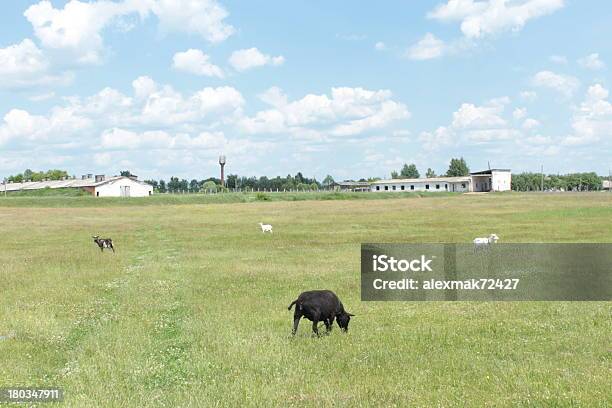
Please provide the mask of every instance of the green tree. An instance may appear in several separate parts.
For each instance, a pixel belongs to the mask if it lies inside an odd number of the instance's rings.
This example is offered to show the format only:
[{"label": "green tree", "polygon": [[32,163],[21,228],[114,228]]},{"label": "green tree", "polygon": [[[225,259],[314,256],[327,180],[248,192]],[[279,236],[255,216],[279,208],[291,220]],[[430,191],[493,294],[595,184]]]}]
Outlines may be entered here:
[{"label": "green tree", "polygon": [[322,184],[324,187],[329,189],[335,182],[332,176],[330,175],[328,175],[323,179]]},{"label": "green tree", "polygon": [[391,174],[391,178],[393,179],[397,179],[399,178],[399,174],[395,171],[392,171]]},{"label": "green tree", "polygon": [[449,167],[446,173],[446,176],[453,177],[468,176],[470,171],[468,166],[466,162],[463,157],[458,159],[453,157],[450,162]]},{"label": "green tree", "polygon": [[436,175],[435,171],[430,168],[428,168],[426,172],[426,177],[428,178],[432,178],[436,177]]},{"label": "green tree", "polygon": [[129,177],[133,175],[129,170],[122,170],[121,172],[120,170],[120,175],[122,176]]},{"label": "green tree", "polygon": [[202,190],[206,192],[216,192],[218,188],[217,184],[214,181],[210,180],[208,181],[206,181],[202,186]]},{"label": "green tree", "polygon": [[401,170],[400,175],[401,178],[419,178],[420,174],[417,169],[415,164],[409,164],[411,165],[404,164],[404,165]]},{"label": "green tree", "polygon": [[198,180],[194,179],[192,179],[189,184],[189,190],[192,194],[193,193],[199,192],[200,188],[200,186]]}]

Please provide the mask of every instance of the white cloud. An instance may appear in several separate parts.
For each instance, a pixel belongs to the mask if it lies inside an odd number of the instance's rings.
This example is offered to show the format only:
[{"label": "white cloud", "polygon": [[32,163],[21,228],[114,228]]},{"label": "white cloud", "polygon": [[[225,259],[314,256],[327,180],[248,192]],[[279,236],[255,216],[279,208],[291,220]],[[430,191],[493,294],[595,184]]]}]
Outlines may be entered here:
[{"label": "white cloud", "polygon": [[214,0],[126,0],[115,2],[103,0],[84,2],[77,0],[70,0],[61,8],[55,8],[50,1],[44,0],[32,5],[23,14],[32,25],[35,34],[45,48],[63,50],[73,54],[77,62],[84,64],[97,64],[103,61],[105,52],[102,31],[112,25],[122,31],[126,30],[126,18],[137,15],[142,19],[151,14],[157,17],[162,30],[183,32],[199,34],[202,38],[212,43],[223,41],[233,33],[234,29],[223,21],[229,14]]},{"label": "white cloud", "polygon": [[562,94],[567,97],[571,97],[580,85],[579,79],[568,75],[559,74],[549,71],[539,71],[532,79],[533,85],[552,89]]},{"label": "white cloud", "polygon": [[377,42],[374,46],[376,50],[383,51],[387,49],[387,47],[385,43],[381,41]]},{"label": "white cloud", "polygon": [[76,54],[79,62],[84,63],[99,63],[102,58],[103,41],[100,33],[105,26],[115,17],[122,14],[125,5],[106,1],[96,1],[92,3],[86,3],[76,0],[72,0],[65,4],[63,9],[55,9],[49,0],[44,0],[32,5],[23,13],[32,25],[36,35],[44,47],[49,48],[70,50]]},{"label": "white cloud", "polygon": [[253,47],[253,48],[237,50],[232,53],[229,60],[231,66],[238,71],[243,71],[257,67],[268,65],[278,66],[283,64],[285,60],[283,56],[278,56],[274,57],[260,52],[257,48]]},{"label": "white cloud", "polygon": [[153,79],[147,76],[141,76],[136,79],[132,82],[132,86],[134,91],[135,97],[138,99],[145,99],[158,90],[157,85]]},{"label": "white cloud", "polygon": [[241,129],[249,133],[287,133],[303,138],[322,141],[329,137],[353,136],[361,134],[369,130],[383,128],[398,120],[408,118],[410,114],[404,105],[391,99],[391,92],[386,90],[372,91],[361,88],[332,88],[331,96],[310,94],[290,103],[280,89],[273,88],[262,94],[261,99],[271,104],[275,108],[257,112],[254,116],[243,118],[240,123]]},{"label": "white cloud", "polygon": [[228,17],[229,13],[215,0],[154,0],[152,5],[151,10],[159,19],[161,28],[165,30],[199,34],[204,39],[212,43],[218,43],[224,41],[234,33],[235,29],[224,21]]},{"label": "white cloud", "polygon": [[592,70],[600,70],[605,68],[605,64],[600,58],[598,53],[593,53],[583,58],[578,59],[578,64],[585,68]]},{"label": "white cloud", "polygon": [[[171,130],[177,133],[187,133],[207,131],[223,123],[233,123],[241,117],[244,100],[241,94],[233,87],[207,87],[188,95],[184,95],[167,86],[159,86],[150,77],[142,76],[133,81],[134,96],[127,96],[112,88],[105,88],[95,94],[85,98],[74,97],[65,99],[64,104],[53,107],[48,115],[36,116],[22,110],[13,110],[7,113],[4,123],[0,124],[0,139],[3,143],[11,140],[17,144],[48,137],[59,143],[87,143],[87,135],[113,128],[130,130],[134,128],[142,129],[140,133],[148,131]],[[146,134],[151,137],[159,134]]]},{"label": "white cloud", "polygon": [[609,95],[609,91],[600,84],[595,84],[588,89],[585,99],[574,114],[572,122],[573,133],[566,137],[563,142],[566,145],[584,145],[603,141],[609,144],[612,140],[612,104],[608,99]]},{"label": "white cloud", "polygon": [[423,132],[419,135],[419,139],[422,144],[423,148],[427,151],[432,151],[440,149],[449,146],[453,145],[456,140],[457,136],[453,130],[447,127],[442,126],[437,128],[434,132]]},{"label": "white cloud", "polygon": [[276,108],[281,108],[286,105],[287,105],[288,99],[282,90],[278,87],[272,87],[267,90],[258,96],[263,102],[267,104]]},{"label": "white cloud", "polygon": [[519,1],[489,0],[485,1],[465,0],[448,0],[447,3],[439,5],[432,11],[427,14],[429,18],[441,21],[460,21],[461,30],[465,37],[476,39],[500,33],[506,31],[520,31],[528,21],[554,12],[564,6],[564,0],[529,0]]},{"label": "white cloud", "polygon": [[423,38],[409,48],[407,52],[407,56],[411,59],[416,60],[424,60],[437,58],[442,56],[445,52],[445,45],[443,41],[438,39],[432,33],[427,33]]},{"label": "white cloud", "polygon": [[483,106],[479,106],[469,103],[463,103],[457,111],[453,113],[452,127],[456,129],[483,129],[495,127],[501,127],[506,125],[506,121],[500,116],[504,109],[504,103],[500,103],[500,100],[495,99]]},{"label": "white cloud", "polygon": [[0,48],[0,77],[21,74],[35,74],[47,70],[48,64],[41,50],[29,39],[25,39],[18,44],[14,44],[5,48]]},{"label": "white cloud", "polygon": [[[425,150],[431,151],[453,146],[464,146],[483,144],[488,144],[492,142],[511,141],[517,141],[523,137],[521,130],[511,125],[506,118],[506,107],[510,102],[509,97],[493,98],[483,105],[476,105],[472,103],[463,103],[453,114],[453,120],[449,126],[441,126],[431,132],[422,132],[419,137],[420,142]],[[523,109],[516,109],[512,112],[512,116],[522,118],[527,112]]]},{"label": "white cloud", "polygon": [[190,49],[186,51],[176,53],[173,58],[173,66],[175,69],[190,73],[197,75],[222,78],[224,75],[222,70],[219,66],[215,65],[210,62],[210,57],[202,52],[201,50],[195,49]]},{"label": "white cloud", "polygon": [[49,72],[49,63],[42,50],[41,51],[31,39],[24,39],[19,43],[11,45],[5,48],[0,48],[0,88],[21,88],[52,85],[65,85],[71,82],[73,77],[72,73],[68,72],[56,74]]}]

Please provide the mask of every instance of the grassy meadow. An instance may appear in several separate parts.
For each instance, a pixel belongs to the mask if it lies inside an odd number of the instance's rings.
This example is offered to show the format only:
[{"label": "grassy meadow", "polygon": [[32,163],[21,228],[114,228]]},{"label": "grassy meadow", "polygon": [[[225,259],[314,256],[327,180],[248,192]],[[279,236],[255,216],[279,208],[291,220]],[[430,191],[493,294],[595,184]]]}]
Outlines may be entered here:
[{"label": "grassy meadow", "polygon": [[[612,405],[612,304],[608,302],[360,302],[360,242],[470,242],[474,237],[496,232],[503,242],[612,242],[612,193],[512,194],[413,196],[383,195],[388,199],[351,199],[351,195],[310,200],[277,196],[269,200],[253,196],[206,199],[195,197],[110,200],[87,197],[0,197],[0,386],[60,386],[66,395],[62,407],[328,406],[495,407],[522,406],[545,407],[604,407]],[[354,317],[347,335],[335,328],[330,336],[312,338],[310,321],[303,320],[296,338],[290,336],[292,313],[286,309],[302,290],[325,288],[335,291]],[[112,236],[117,253],[100,252],[90,235]],[[274,224],[274,234],[262,235],[258,222]]]}]

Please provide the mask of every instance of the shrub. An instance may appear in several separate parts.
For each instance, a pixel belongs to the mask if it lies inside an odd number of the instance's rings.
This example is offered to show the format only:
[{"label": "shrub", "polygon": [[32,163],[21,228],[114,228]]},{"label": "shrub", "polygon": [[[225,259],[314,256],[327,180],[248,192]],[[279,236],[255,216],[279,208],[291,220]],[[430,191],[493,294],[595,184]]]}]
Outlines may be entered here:
[{"label": "shrub", "polygon": [[255,197],[257,201],[270,201],[270,196],[262,192],[258,192]]}]

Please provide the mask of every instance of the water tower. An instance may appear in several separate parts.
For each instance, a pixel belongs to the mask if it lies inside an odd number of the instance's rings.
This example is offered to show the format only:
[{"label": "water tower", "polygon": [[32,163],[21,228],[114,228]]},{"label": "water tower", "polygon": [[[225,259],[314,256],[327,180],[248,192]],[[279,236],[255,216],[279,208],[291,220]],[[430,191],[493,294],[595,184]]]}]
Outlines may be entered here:
[{"label": "water tower", "polygon": [[220,155],[219,158],[219,162],[221,169],[220,177],[221,183],[221,187],[224,187],[224,167],[226,163],[226,159],[225,155]]}]

